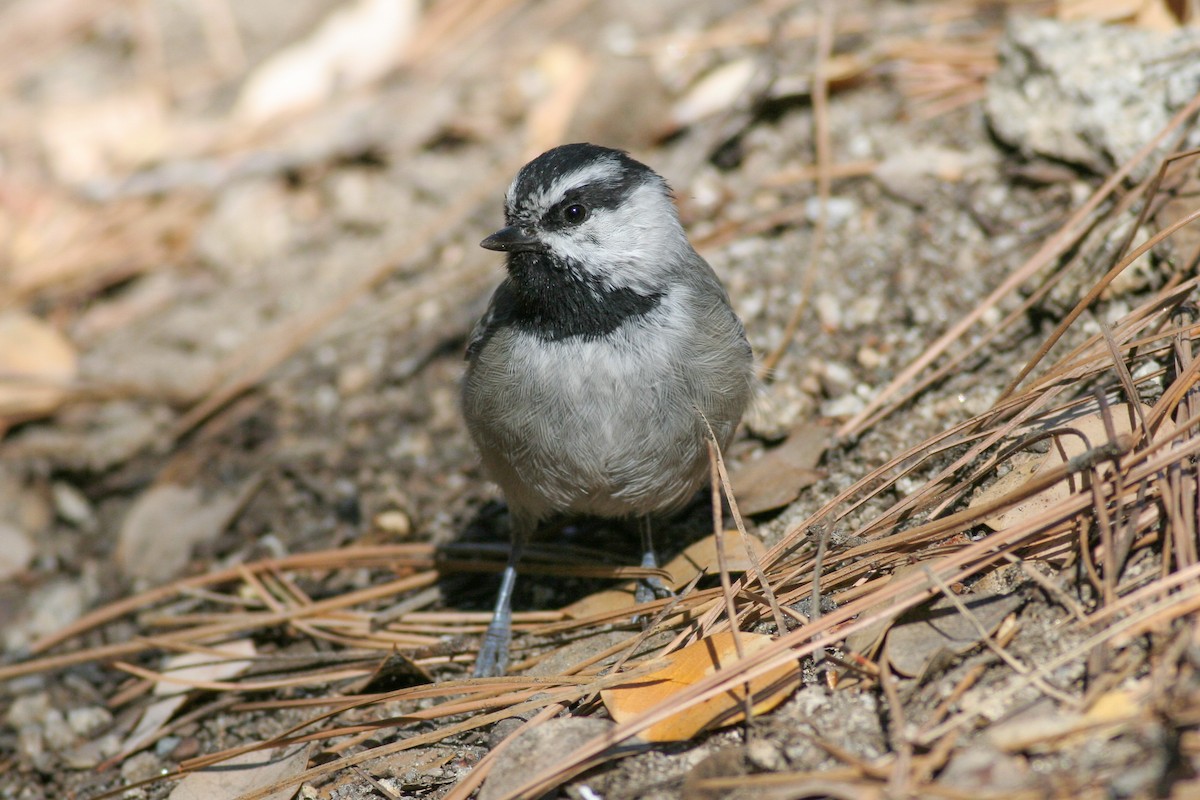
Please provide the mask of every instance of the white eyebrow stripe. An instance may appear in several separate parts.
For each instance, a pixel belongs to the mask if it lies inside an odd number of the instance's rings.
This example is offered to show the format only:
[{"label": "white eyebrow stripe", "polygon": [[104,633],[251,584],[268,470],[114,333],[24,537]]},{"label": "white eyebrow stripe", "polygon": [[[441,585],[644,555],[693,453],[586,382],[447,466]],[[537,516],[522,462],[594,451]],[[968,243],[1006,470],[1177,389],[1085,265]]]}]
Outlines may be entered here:
[{"label": "white eyebrow stripe", "polygon": [[[520,209],[541,212],[547,210],[560,200],[571,189],[594,182],[610,181],[620,178],[624,168],[614,159],[603,159],[588,164],[580,168],[556,177],[548,187],[533,192],[527,196],[520,198]],[[522,177],[520,173],[507,190],[506,204],[513,209],[514,196]]]},{"label": "white eyebrow stripe", "polygon": [[617,179],[622,175],[622,167],[614,161],[606,159],[589,164],[585,167],[560,176],[552,182],[545,194],[546,198],[560,197],[566,194],[570,189],[595,182],[602,182]]}]

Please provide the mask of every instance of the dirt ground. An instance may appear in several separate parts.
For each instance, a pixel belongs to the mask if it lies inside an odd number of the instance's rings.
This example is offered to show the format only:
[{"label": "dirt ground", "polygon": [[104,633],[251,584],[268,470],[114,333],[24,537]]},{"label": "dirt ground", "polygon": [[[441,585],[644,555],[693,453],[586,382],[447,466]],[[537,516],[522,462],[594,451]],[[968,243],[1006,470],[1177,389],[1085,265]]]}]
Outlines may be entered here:
[{"label": "dirt ground", "polygon": [[[754,407],[726,458],[734,480],[779,443],[822,424],[809,464],[771,480],[805,489],[746,521],[768,548],[796,535],[818,540],[829,570],[848,568],[870,525],[966,452],[973,439],[946,440],[857,506],[840,494],[889,461],[993,407],[1038,347],[1103,273],[1136,212],[1109,203],[1116,224],[1067,249],[1077,271],[1040,270],[984,303],[1061,229],[1083,202],[1200,92],[1200,32],[1147,13],[1123,20],[1071,19],[1054,3],[619,1],[202,2],[0,2],[0,326],[39,325],[0,337],[0,370],[15,371],[26,351],[57,380],[42,396],[0,395],[0,567],[0,798],[183,797],[164,776],[196,756],[274,739],[323,709],[298,702],[366,690],[332,671],[387,659],[365,634],[319,635],[279,617],[243,637],[277,678],[287,657],[331,671],[329,679],[288,687],[217,673],[132,753],[157,670],[184,647],[155,638],[234,606],[260,611],[238,566],[307,553],[400,545],[494,566],[507,538],[501,496],[483,475],[457,409],[465,339],[502,274],[502,260],[476,244],[502,223],[502,190],[527,158],[564,141],[588,141],[627,149],[669,179],[691,238],[725,283],[766,374]],[[1080,616],[1171,573],[1161,544],[1134,546],[1110,598],[1100,598],[1072,546],[1004,563],[949,587],[981,605],[958,650],[893,631],[887,663],[867,644],[826,637],[839,668],[803,658],[804,685],[755,721],[672,742],[628,742],[551,790],[567,798],[836,797],[1197,797],[1200,640],[1187,613],[1098,656]],[[434,701],[395,701],[341,714],[340,726],[397,718],[364,738],[317,741],[296,770],[429,734],[429,743],[303,780],[301,798],[445,797],[537,708],[474,729],[448,730],[473,714],[419,717]],[[410,686],[464,679],[497,583],[493,571],[444,565],[433,581],[363,603],[372,615],[409,614],[411,645],[394,644],[426,672]],[[527,731],[489,766],[481,797],[519,796],[531,775],[614,727],[595,700],[567,703],[558,719]],[[1097,300],[1058,346],[1064,352],[1122,320],[1186,272],[1187,241],[1147,257]],[[391,562],[330,562],[261,579],[315,603],[423,573]],[[987,308],[945,351],[963,360],[878,420],[870,404],[931,345],[982,304]],[[612,578],[561,574],[521,578],[516,609],[553,612],[614,585]],[[621,624],[517,638],[524,656],[569,650],[581,660],[641,630]],[[552,544],[599,550],[606,568],[636,564],[636,542],[617,526],[580,522]],[[712,528],[705,501],[663,531],[668,560]],[[911,509],[890,523],[895,533],[966,507],[966,498]],[[46,648],[43,638],[129,596],[135,605]],[[1131,191],[1168,151],[1198,144],[1188,126],[1118,184]],[[979,526],[905,558],[912,562],[986,539]],[[858,562],[866,581],[903,573],[901,561]],[[834,612],[859,596],[835,581],[821,613]],[[837,524],[796,531],[833,501]],[[98,656],[58,665],[36,660],[92,648]],[[766,612],[745,631],[781,634]],[[808,596],[787,626],[813,617]],[[1148,404],[1162,395],[1165,378],[1141,393]]]}]

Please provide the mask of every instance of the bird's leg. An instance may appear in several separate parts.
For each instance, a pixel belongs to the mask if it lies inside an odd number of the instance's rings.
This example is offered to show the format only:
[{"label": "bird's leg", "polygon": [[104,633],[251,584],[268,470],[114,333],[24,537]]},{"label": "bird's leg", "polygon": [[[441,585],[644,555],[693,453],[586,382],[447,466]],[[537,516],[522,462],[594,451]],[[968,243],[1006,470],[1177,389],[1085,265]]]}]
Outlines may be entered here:
[{"label": "bird's leg", "polygon": [[[662,583],[658,576],[639,580],[635,594],[635,602],[640,604],[649,602],[655,599],[671,596],[671,592]],[[653,544],[652,531],[652,524],[650,516],[646,515],[639,519],[639,529],[641,536],[643,552],[641,567],[646,568],[658,568],[658,563]]]},{"label": "bird's leg", "polygon": [[509,650],[512,634],[512,597],[517,575],[517,567],[526,537],[517,533],[515,528],[509,558],[502,575],[501,584],[496,600],[492,618],[483,639],[473,672],[473,677],[498,677],[506,674],[509,658]]}]

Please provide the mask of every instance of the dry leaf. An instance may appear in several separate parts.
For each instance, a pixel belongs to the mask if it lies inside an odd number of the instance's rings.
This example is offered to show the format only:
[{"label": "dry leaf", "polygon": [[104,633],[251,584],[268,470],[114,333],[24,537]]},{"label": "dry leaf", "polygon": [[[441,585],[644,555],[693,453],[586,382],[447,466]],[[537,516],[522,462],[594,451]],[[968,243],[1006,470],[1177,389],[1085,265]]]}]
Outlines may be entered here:
[{"label": "dry leaf", "polygon": [[[662,667],[650,674],[639,677],[629,683],[601,691],[601,698],[614,721],[624,722],[639,715],[722,668],[727,668],[738,660],[732,632],[726,631],[704,639],[663,658]],[[745,684],[739,684],[726,692],[684,709],[643,731],[639,736],[648,743],[687,740],[706,728],[733,724],[743,719]],[[801,682],[801,672],[796,664],[787,663],[751,681],[751,694],[754,699],[753,711],[757,714],[769,711],[786,699]],[[741,632],[738,636],[746,656],[756,653],[773,642],[771,636]]]},{"label": "dry leaf", "polygon": [[[715,535],[710,535],[690,546],[668,563],[665,568],[671,575],[671,588],[677,591],[688,585],[700,571],[712,576],[720,573]],[[747,554],[747,547],[761,561],[767,549],[761,540],[748,533],[744,541],[740,532],[736,530],[727,530],[722,533],[726,566],[730,573],[741,573],[751,569],[752,565]]]},{"label": "dry leaf", "polygon": [[116,552],[117,564],[127,577],[159,581],[175,576],[188,564],[194,546],[214,540],[224,530],[242,500],[240,492],[219,494],[206,498],[198,486],[184,487],[172,484],[160,484],[150,488],[137,499],[127,513],[119,532]]},{"label": "dry leaf", "polygon": [[1087,20],[1110,23],[1119,21],[1132,22],[1136,27],[1163,32],[1178,30],[1181,26],[1180,19],[1169,3],[1164,0],[1060,0],[1057,9],[1058,18],[1064,20]]},{"label": "dry leaf", "polygon": [[130,754],[139,750],[150,742],[161,728],[188,699],[187,692],[195,685],[227,680],[241,674],[249,667],[257,651],[251,640],[237,640],[221,644],[219,648],[224,657],[205,653],[190,652],[177,654],[165,658],[160,672],[171,677],[170,681],[158,681],[152,691],[160,698],[144,710],[135,728],[126,739],[122,747],[123,753]]},{"label": "dry leaf", "polygon": [[[857,630],[846,637],[845,648],[847,652],[859,655],[873,661],[887,634],[896,619],[894,615],[882,619],[867,627]],[[925,567],[919,563],[903,565],[895,570],[884,585],[889,585],[914,572],[923,572]],[[861,616],[865,618],[874,616],[878,613],[894,607],[895,601],[889,600],[871,606]]]},{"label": "dry leaf", "polygon": [[1017,716],[995,726],[987,732],[987,740],[1003,751],[1055,752],[1066,745],[1069,738],[1095,735],[1097,729],[1109,724],[1117,724],[1147,713],[1145,687],[1134,686],[1129,688],[1115,689],[1099,696],[1086,713],[1060,708],[1047,699],[1037,705],[1029,712]]},{"label": "dry leaf", "polygon": [[627,583],[623,588],[603,590],[592,594],[562,608],[562,612],[570,619],[581,619],[603,614],[614,613],[636,605],[635,596],[635,583]]},{"label": "dry leaf", "polygon": [[65,183],[76,184],[113,177],[162,157],[174,140],[169,126],[167,100],[159,90],[148,88],[138,88],[107,96],[67,103],[47,110],[41,123],[41,140],[47,152],[47,160],[58,178]]},{"label": "dry leaf", "polygon": [[[703,571],[712,576],[719,573],[715,535],[709,535],[686,549],[664,567],[671,576],[668,586],[673,590],[679,591],[689,584],[699,571]],[[628,582],[615,589],[601,590],[561,609],[570,619],[581,619],[603,614],[617,612],[635,605],[636,582]],[[730,529],[722,534],[725,547],[726,565],[730,573],[746,572],[752,566],[746,554],[746,546],[739,531]],[[758,537],[748,534],[747,542],[753,552],[760,560],[766,552],[766,547]]]},{"label": "dry leaf", "polygon": [[173,655],[166,658],[160,671],[165,679],[156,683],[153,692],[157,696],[168,696],[186,692],[198,685],[227,680],[244,672],[251,664],[250,660],[257,655],[253,641],[244,639],[227,642],[216,648],[221,654],[189,652]]},{"label": "dry leaf", "polygon": [[[218,798],[236,798],[303,772],[307,768],[311,743],[292,748],[256,751],[241,754],[208,768],[190,773],[174,787],[167,800],[214,800]],[[298,780],[296,785],[266,795],[263,800],[287,800],[294,796],[300,785]]]},{"label": "dry leaf", "polygon": [[783,444],[768,450],[757,459],[740,465],[731,476],[732,489],[742,514],[753,515],[788,505],[798,497],[801,491],[823,477],[824,473],[815,468],[828,446],[830,435],[829,428],[815,423],[804,423],[791,431]]},{"label": "dry leaf", "polygon": [[697,81],[674,105],[670,117],[673,125],[682,128],[693,124],[707,117],[730,108],[747,90],[755,74],[756,64],[752,58],[741,58],[722,64]]},{"label": "dry leaf", "polygon": [[333,97],[335,93],[360,87],[380,78],[399,63],[419,20],[421,4],[413,0],[359,0],[343,5],[327,17],[309,37],[276,54],[255,70],[246,82],[236,104],[234,115],[245,124],[258,125],[295,113],[309,110]]},{"label": "dry leaf", "polygon": [[[888,661],[897,672],[908,677],[922,676],[953,658],[969,651],[982,641],[981,633],[973,621],[965,617],[950,599],[942,596],[930,604],[922,606],[899,620],[887,635],[885,653]],[[1015,594],[1002,595],[974,595],[962,597],[961,601],[989,634],[993,633],[1006,616],[1017,609],[1023,601]]]},{"label": "dry leaf", "polygon": [[[1045,454],[1022,453],[1013,458],[1011,471],[973,498],[968,506],[974,508],[1016,492],[1039,474],[1063,465],[1067,461],[1109,441],[1103,417],[1098,411],[1073,418],[1058,418],[1046,421],[1045,425],[1070,428],[1083,434],[1086,441],[1074,432],[1066,433],[1054,437],[1049,452]],[[999,514],[987,518],[982,521],[994,530],[1003,530],[1036,516],[1085,486],[1085,474],[1077,474],[1061,481]],[[1116,436],[1132,432],[1130,407],[1127,403],[1110,406],[1109,413]],[[1169,422],[1160,429],[1159,436],[1170,435]],[[1143,414],[1149,416],[1151,409],[1142,403]]]},{"label": "dry leaf", "polygon": [[68,386],[77,373],[77,354],[71,343],[58,331],[38,318],[23,312],[0,313],[0,434],[9,424],[46,415],[55,410],[65,398]]}]

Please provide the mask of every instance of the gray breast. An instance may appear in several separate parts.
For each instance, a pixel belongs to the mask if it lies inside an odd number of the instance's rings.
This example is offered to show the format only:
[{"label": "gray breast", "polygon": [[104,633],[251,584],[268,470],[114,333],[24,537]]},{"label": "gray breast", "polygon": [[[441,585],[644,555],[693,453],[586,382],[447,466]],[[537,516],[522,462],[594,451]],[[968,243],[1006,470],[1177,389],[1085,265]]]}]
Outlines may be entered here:
[{"label": "gray breast", "polygon": [[464,385],[464,411],[487,471],[503,490],[514,515],[535,521],[559,512],[618,517],[665,512],[685,504],[708,474],[705,418],[723,447],[730,438],[748,399],[750,358],[739,323],[727,306],[691,317],[691,325],[671,324],[680,320],[679,297],[669,297],[661,309],[606,338],[589,340],[579,337],[556,342],[532,341],[529,334],[511,328],[496,332],[471,360]]}]

